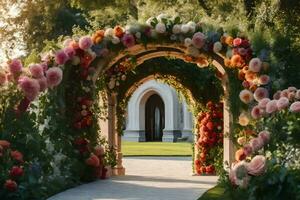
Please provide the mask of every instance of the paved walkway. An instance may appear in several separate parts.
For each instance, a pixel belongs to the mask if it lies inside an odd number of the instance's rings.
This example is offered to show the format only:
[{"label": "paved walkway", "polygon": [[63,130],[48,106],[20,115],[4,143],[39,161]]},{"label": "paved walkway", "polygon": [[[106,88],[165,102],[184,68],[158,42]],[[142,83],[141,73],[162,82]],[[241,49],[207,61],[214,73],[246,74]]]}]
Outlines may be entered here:
[{"label": "paved walkway", "polygon": [[126,169],[126,176],[120,177],[116,177],[106,180],[98,181],[73,188],[57,195],[48,200],[195,200],[207,190],[215,185],[217,180],[217,176],[191,176],[191,157],[131,157],[129,158],[124,158],[123,163]]}]

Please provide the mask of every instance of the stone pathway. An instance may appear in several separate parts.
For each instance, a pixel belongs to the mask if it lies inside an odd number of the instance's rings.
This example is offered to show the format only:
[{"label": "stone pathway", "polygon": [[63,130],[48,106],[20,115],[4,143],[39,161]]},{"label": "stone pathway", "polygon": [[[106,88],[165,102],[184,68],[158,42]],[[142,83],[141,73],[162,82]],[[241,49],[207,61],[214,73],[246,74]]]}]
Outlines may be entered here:
[{"label": "stone pathway", "polygon": [[79,186],[61,193],[52,197],[47,200],[195,200],[203,194],[208,189],[216,185],[217,180],[217,176],[191,176],[191,157],[129,157],[123,159],[123,163],[126,169],[126,176],[113,177],[113,178],[106,180],[102,180]]}]

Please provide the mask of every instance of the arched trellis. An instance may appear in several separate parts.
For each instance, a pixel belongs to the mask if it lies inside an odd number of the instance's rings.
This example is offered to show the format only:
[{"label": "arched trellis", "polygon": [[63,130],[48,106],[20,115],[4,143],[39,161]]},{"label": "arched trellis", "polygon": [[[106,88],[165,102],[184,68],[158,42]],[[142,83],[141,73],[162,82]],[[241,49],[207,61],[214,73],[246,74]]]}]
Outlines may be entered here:
[{"label": "arched trellis", "polygon": [[[187,59],[188,52],[186,46],[176,44],[168,44],[164,45],[160,44],[148,44],[145,46],[140,44],[129,48],[116,54],[110,54],[109,59],[101,60],[97,63],[97,70],[93,78],[94,82],[103,72],[120,63],[130,56],[134,56],[136,60],[136,65],[140,65],[145,61],[153,58],[162,57],[170,57],[185,60],[183,61],[192,62]],[[224,89],[224,121],[224,135],[228,135],[224,139],[223,143],[224,151],[224,163],[232,163],[234,159],[234,147],[229,135],[232,131],[232,115],[229,106],[229,81],[228,76],[225,70],[224,58],[221,54],[209,53],[202,51],[198,58],[205,62],[210,63],[215,67],[221,75],[220,77],[223,89]],[[106,132],[109,144],[116,146],[117,164],[113,171],[115,175],[125,175],[125,170],[122,164],[121,135],[116,130],[117,119],[116,116],[117,94],[113,92],[107,94],[108,99],[107,122],[101,122],[102,126],[101,128]]]}]

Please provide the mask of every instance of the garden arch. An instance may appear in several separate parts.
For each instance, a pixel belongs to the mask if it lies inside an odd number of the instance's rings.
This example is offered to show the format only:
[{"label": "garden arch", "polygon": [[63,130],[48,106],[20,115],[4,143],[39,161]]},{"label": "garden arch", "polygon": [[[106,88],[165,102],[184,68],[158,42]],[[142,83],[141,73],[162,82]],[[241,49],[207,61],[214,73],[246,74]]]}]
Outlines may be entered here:
[{"label": "garden arch", "polygon": [[[201,67],[207,66],[211,63],[218,70],[224,92],[224,101],[223,99],[224,107],[223,113],[224,121],[224,135],[228,136],[224,138],[223,142],[224,154],[224,163],[232,163],[234,159],[234,147],[229,135],[232,131],[232,114],[229,107],[229,81],[228,76],[225,70],[224,57],[220,54],[206,52],[202,50],[196,59],[190,59],[188,49],[186,46],[174,43],[175,44],[153,44],[144,45],[138,44],[119,52],[118,54],[112,52],[108,57],[109,59],[102,60],[97,63],[97,70],[93,78],[95,82],[99,76],[112,67],[120,63],[130,56],[134,57],[138,66],[145,61],[153,58],[164,57],[169,57],[181,59],[187,62],[197,63]],[[116,130],[117,119],[116,117],[117,93],[113,92],[108,92],[108,114],[106,122],[101,121],[102,129],[106,132],[109,144],[116,145],[117,165],[112,172],[116,175],[125,175],[125,170],[122,164],[121,135]]]}]

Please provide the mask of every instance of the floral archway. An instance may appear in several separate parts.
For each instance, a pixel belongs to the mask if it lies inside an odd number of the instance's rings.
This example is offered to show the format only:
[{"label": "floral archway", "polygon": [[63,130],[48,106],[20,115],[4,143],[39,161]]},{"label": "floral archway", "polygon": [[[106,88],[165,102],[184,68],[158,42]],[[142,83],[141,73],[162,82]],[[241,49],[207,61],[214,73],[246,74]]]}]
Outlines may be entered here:
[{"label": "floral archway", "polygon": [[[179,17],[171,17],[163,15],[149,19],[145,24],[135,24],[124,27],[118,26],[104,30],[99,30],[92,34],[78,38],[68,38],[59,47],[44,53],[40,62],[23,67],[22,62],[17,58],[6,63],[6,70],[0,71],[0,83],[2,91],[13,91],[13,94],[7,92],[8,96],[22,97],[20,102],[15,97],[13,101],[16,106],[8,107],[14,111],[16,119],[24,113],[41,94],[46,97],[49,93],[60,99],[61,113],[67,130],[73,133],[64,139],[72,143],[76,150],[76,154],[71,154],[84,164],[83,171],[80,175],[89,180],[98,177],[104,177],[107,170],[106,165],[115,166],[114,174],[123,174],[121,145],[120,136],[116,131],[116,94],[114,90],[126,77],[126,73],[147,60],[158,57],[172,57],[196,64],[201,68],[211,66],[216,67],[224,89],[223,113],[224,117],[224,162],[230,165],[234,160],[239,161],[244,160],[267,144],[270,136],[269,132],[265,131],[244,139],[243,147],[234,154],[233,138],[235,138],[233,126],[238,118],[240,132],[247,132],[250,118],[257,119],[267,114],[278,111],[277,101],[269,99],[268,86],[270,82],[270,78],[267,74],[269,66],[267,62],[255,56],[249,40],[243,36],[234,38],[220,30],[214,31],[203,24],[198,24],[194,22],[183,23]],[[291,105],[290,110],[294,112],[299,112],[299,105],[297,89],[291,88],[285,93],[294,92],[296,102]],[[8,140],[13,143],[15,139],[7,137],[0,144],[5,149],[9,148],[10,144]],[[105,142],[101,135],[100,131],[108,131],[108,145],[104,151]],[[7,180],[6,185],[17,187],[17,180]],[[195,167],[201,167],[201,162],[196,156]],[[16,159],[20,168],[23,164],[20,159]],[[49,114],[51,120],[58,115],[56,114]],[[107,76],[111,77],[109,83],[105,82]],[[8,108],[4,107],[0,112],[5,113]],[[99,129],[103,124],[107,129]],[[288,102],[283,102],[284,106],[288,106]],[[51,106],[52,102],[50,100],[47,105]],[[203,128],[200,132],[206,132]],[[99,123],[99,119],[103,120]]]}]

